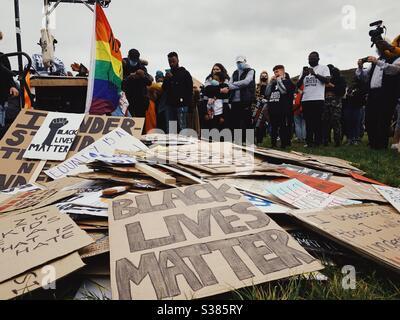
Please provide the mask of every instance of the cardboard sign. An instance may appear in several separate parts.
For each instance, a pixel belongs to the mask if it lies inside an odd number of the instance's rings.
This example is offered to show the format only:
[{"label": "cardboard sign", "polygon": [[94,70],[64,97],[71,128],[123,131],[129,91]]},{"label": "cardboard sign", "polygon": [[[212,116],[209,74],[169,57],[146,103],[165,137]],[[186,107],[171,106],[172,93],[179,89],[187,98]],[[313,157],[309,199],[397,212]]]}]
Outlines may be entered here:
[{"label": "cardboard sign", "polygon": [[324,180],[328,180],[332,177],[332,173],[325,172],[309,168],[297,166],[296,165],[284,164],[283,163],[282,167],[291,171],[299,173],[305,175]]},{"label": "cardboard sign", "polygon": [[380,185],[381,186],[385,186],[384,184],[377,181],[364,176],[354,172],[351,172],[350,174],[352,178],[360,181],[372,184]]},{"label": "cardboard sign", "polygon": [[15,216],[5,217],[1,219],[0,228],[0,282],[2,282],[48,262],[76,251],[94,242],[91,238],[83,231],[66,215],[61,215],[55,207],[47,207],[47,208],[31,211]]},{"label": "cardboard sign", "polygon": [[277,224],[250,203],[233,187],[222,182],[190,186],[133,196],[128,195],[115,199],[110,207],[110,250],[112,295],[113,299],[195,299],[210,296],[261,283],[321,269],[320,263],[311,256]]},{"label": "cardboard sign", "polygon": [[75,194],[75,191],[60,191],[52,189],[47,190],[39,190],[23,192],[17,194],[9,198],[5,201],[0,204],[0,217],[7,213],[15,215],[24,212],[41,208],[50,205]]},{"label": "cardboard sign", "polygon": [[54,280],[54,281],[58,280],[75,271],[81,268],[85,265],[80,258],[78,253],[74,253],[62,258],[54,261],[49,264],[40,267],[27,272],[13,279],[4,282],[0,284],[0,299],[5,300],[12,299],[22,295],[30,293],[37,289],[44,288],[51,285],[50,281]]},{"label": "cardboard sign", "polygon": [[320,208],[358,204],[361,202],[349,200],[324,193],[309,186],[295,179],[283,183],[271,185],[267,187],[267,191],[286,203],[291,205],[296,208],[301,209],[307,209]]},{"label": "cardboard sign", "polygon": [[64,161],[78,133],[81,124],[86,114],[74,114],[54,112],[49,112],[40,128],[35,135],[31,143],[25,152],[23,158],[28,159],[40,159],[45,160]]},{"label": "cardboard sign", "polygon": [[44,172],[50,177],[55,180],[63,178],[69,175],[73,175],[82,172],[80,166],[94,160],[91,154],[100,154],[112,156],[114,154],[115,150],[124,148],[129,151],[133,151],[146,150],[147,148],[142,142],[129,134],[121,128],[117,128],[97,141],[62,163]]},{"label": "cardboard sign", "polygon": [[291,178],[296,179],[309,186],[322,192],[328,193],[329,194],[334,192],[342,188],[344,186],[343,185],[336,183],[324,180],[307,175],[292,171],[288,169],[280,169],[279,171]]},{"label": "cardboard sign", "polygon": [[334,192],[333,195],[344,198],[354,200],[358,200],[380,202],[386,204],[387,202],[371,184],[355,180],[349,177],[341,177],[335,176],[330,179],[334,182],[342,184],[344,187]]},{"label": "cardboard sign", "polygon": [[[19,114],[6,134],[0,142],[0,168],[8,170],[0,170],[0,190],[7,189],[23,185],[28,184],[38,169],[43,170],[40,167],[41,161],[22,159],[25,151],[31,143],[33,138],[43,123],[48,113],[44,111],[26,110],[22,110]],[[130,134],[139,138],[144,124],[144,119],[137,118],[112,117],[87,115],[82,123],[78,134],[66,158],[68,158],[90,145],[116,128],[121,128]],[[37,182],[45,182],[48,177],[41,175]],[[47,162],[46,166],[46,170],[55,165],[55,162]]]},{"label": "cardboard sign", "polygon": [[369,206],[365,205],[346,208],[331,208],[322,210],[295,210],[290,213],[299,220],[309,225],[315,230],[323,235],[349,247],[353,250],[374,260],[396,269],[400,272],[400,215],[390,207],[386,206]]},{"label": "cardboard sign", "polygon": [[395,208],[399,213],[400,211],[400,189],[398,188],[389,187],[385,186],[374,185],[374,188]]}]

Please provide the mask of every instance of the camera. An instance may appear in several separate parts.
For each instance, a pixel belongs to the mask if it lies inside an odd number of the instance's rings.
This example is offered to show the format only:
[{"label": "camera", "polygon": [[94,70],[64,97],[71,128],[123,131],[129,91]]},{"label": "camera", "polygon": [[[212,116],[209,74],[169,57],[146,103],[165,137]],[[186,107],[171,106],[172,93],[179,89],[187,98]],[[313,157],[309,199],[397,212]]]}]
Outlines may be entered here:
[{"label": "camera", "polygon": [[376,29],[372,30],[369,33],[370,38],[371,36],[371,43],[372,41],[371,47],[373,47],[378,42],[383,40],[382,34],[384,34],[386,29],[387,28],[383,25],[383,21],[381,20],[379,20],[370,24],[370,27],[375,27],[376,25]]},{"label": "camera", "polygon": [[368,61],[368,57],[364,57],[366,58],[362,58],[361,60],[363,64],[367,63]]}]

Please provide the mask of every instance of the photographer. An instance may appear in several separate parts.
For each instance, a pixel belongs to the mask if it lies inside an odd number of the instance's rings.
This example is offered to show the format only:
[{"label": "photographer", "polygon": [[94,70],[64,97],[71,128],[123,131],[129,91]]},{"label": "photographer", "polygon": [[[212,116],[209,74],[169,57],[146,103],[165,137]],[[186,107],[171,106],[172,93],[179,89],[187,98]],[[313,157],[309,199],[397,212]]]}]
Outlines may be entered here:
[{"label": "photographer", "polygon": [[[376,43],[377,50],[379,54],[379,58],[372,56],[358,60],[358,68],[355,73],[357,77],[368,84],[368,99],[366,109],[366,129],[368,134],[369,144],[372,149],[383,149],[388,148],[390,123],[393,117],[394,112],[400,93],[400,57],[388,57],[384,51],[392,51],[393,47],[387,42],[379,39]],[[365,68],[362,66],[367,62],[372,64]]]},{"label": "photographer", "polygon": [[322,114],[325,102],[325,85],[330,82],[331,76],[329,68],[326,66],[319,64],[319,55],[316,51],[309,54],[309,63],[310,67],[304,67],[297,85],[297,89],[304,85],[302,101],[303,112],[306,124],[306,139],[307,143],[305,147],[318,147],[322,141]]}]

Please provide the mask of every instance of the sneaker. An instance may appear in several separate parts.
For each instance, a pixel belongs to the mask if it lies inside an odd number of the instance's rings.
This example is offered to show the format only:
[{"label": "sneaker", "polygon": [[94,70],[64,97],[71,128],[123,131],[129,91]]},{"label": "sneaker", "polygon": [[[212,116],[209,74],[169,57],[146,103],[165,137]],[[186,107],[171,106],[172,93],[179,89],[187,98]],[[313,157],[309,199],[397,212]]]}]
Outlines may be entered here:
[{"label": "sneaker", "polygon": [[400,146],[400,143],[396,144],[392,144],[391,147],[392,150],[398,150]]}]

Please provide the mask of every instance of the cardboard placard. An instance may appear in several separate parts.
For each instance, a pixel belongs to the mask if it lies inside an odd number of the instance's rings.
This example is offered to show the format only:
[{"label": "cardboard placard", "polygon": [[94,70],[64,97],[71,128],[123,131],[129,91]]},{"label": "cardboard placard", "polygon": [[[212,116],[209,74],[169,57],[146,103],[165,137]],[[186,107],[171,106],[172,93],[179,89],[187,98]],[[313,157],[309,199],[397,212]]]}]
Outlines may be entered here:
[{"label": "cardboard placard", "polygon": [[386,186],[374,185],[374,188],[391,204],[399,213],[400,211],[400,189]]},{"label": "cardboard placard", "polygon": [[9,198],[5,201],[0,204],[0,217],[2,217],[6,214],[16,215],[24,212],[33,210],[41,208],[50,205],[75,194],[75,191],[60,191],[53,189],[47,189],[45,190],[39,190],[23,192],[17,194]]},{"label": "cardboard placard", "polygon": [[337,197],[312,188],[296,179],[293,179],[286,182],[281,183],[268,186],[267,191],[286,203],[291,205],[296,208],[301,209],[307,209],[320,208],[360,204],[360,202]]},{"label": "cardboard placard", "polygon": [[37,289],[44,288],[50,284],[49,281],[56,281],[85,266],[85,265],[80,258],[78,253],[76,252],[65,257],[40,267],[27,272],[13,279],[0,283],[0,299],[5,300],[12,299],[22,295],[30,293]]},{"label": "cardboard placard", "polygon": [[282,167],[289,170],[305,175],[324,180],[328,180],[332,177],[332,173],[326,172],[321,171],[309,168],[299,166],[288,164],[283,164]]},{"label": "cardboard placard", "polygon": [[133,196],[126,195],[115,199],[110,207],[110,250],[112,295],[113,299],[194,299],[210,296],[261,283],[322,269],[319,262],[310,255],[276,223],[246,200],[236,189],[222,182],[214,183],[196,185]]},{"label": "cardboard placard", "polygon": [[329,181],[317,178],[307,175],[292,171],[288,169],[280,169],[279,171],[284,174],[291,178],[296,179],[309,186],[322,192],[324,192],[330,194],[342,188],[344,186],[343,185]]},{"label": "cardboard placard", "polygon": [[[38,169],[41,171],[40,165],[42,161],[22,159],[25,151],[47,116],[47,112],[43,111],[27,110],[22,110],[19,114],[10,128],[0,142],[0,168],[8,168],[0,171],[0,190],[12,188],[29,183],[32,177]],[[78,134],[66,158],[68,158],[90,145],[116,128],[120,127],[130,134],[138,138],[140,138],[145,119],[139,118],[112,117],[87,115],[82,123]],[[45,182],[49,177],[41,175],[37,182]],[[46,170],[55,165],[55,163],[48,161],[46,165]]]},{"label": "cardboard placard", "polygon": [[0,282],[2,282],[48,262],[76,251],[94,242],[91,238],[83,231],[66,215],[61,215],[55,207],[47,207],[47,208],[31,211],[15,216],[5,217],[1,219],[0,228]]},{"label": "cardboard placard", "polygon": [[35,135],[32,141],[25,152],[23,158],[28,159],[38,159],[45,160],[64,161],[78,133],[81,124],[86,114],[78,114],[54,112],[49,112],[40,128]]},{"label": "cardboard placard", "polygon": [[75,175],[82,172],[80,166],[93,161],[91,154],[101,154],[111,156],[113,155],[116,149],[126,148],[129,151],[133,151],[146,150],[147,148],[142,142],[129,134],[124,130],[120,128],[117,128],[78,153],[69,158],[65,161],[46,171],[45,172],[49,177],[55,180],[63,178],[69,175]]},{"label": "cardboard placard", "polygon": [[332,208],[321,210],[295,210],[290,213],[299,220],[307,224],[316,231],[338,242],[347,246],[363,255],[369,257],[378,262],[394,268],[400,272],[400,215],[389,206],[378,206],[364,205],[345,208]]}]

